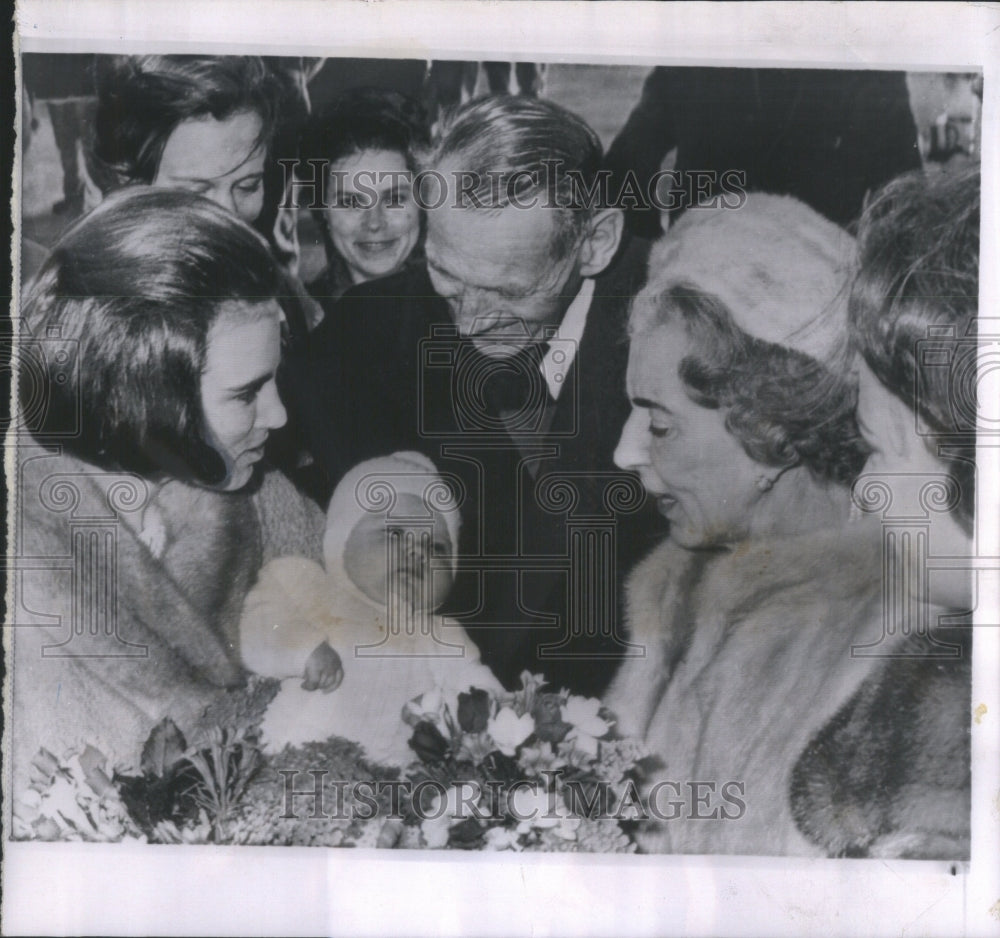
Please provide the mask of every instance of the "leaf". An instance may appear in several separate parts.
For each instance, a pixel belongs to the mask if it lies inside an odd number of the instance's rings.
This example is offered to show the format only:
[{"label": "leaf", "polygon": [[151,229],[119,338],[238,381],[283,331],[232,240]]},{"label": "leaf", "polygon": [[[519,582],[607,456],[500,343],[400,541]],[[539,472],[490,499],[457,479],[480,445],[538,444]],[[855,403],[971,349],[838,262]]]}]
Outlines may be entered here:
[{"label": "leaf", "polygon": [[186,740],[177,726],[169,717],[165,717],[153,729],[143,748],[140,765],[142,772],[162,779],[175,764],[183,758],[187,748]]},{"label": "leaf", "polygon": [[103,796],[111,785],[111,780],[104,770],[106,758],[101,751],[88,744],[78,760],[88,784],[98,796]]}]

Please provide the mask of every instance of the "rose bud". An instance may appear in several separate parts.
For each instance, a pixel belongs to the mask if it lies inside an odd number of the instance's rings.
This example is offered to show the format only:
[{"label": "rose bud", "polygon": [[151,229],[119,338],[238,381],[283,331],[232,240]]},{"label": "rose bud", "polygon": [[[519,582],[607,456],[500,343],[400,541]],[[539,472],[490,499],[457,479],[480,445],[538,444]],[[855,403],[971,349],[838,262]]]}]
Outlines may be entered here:
[{"label": "rose bud", "polygon": [[421,721],[415,726],[413,735],[409,741],[409,745],[423,762],[430,765],[444,761],[449,751],[449,743],[435,725],[427,721]]},{"label": "rose bud", "polygon": [[485,834],[485,830],[476,819],[470,817],[451,827],[449,831],[448,846],[459,849],[478,849],[481,845]]},{"label": "rose bud", "polygon": [[531,711],[531,715],[535,722],[535,734],[539,740],[546,741],[556,744],[563,740],[572,727],[561,719],[561,706],[558,694],[541,694],[537,696]]},{"label": "rose bud", "polygon": [[484,690],[476,688],[471,688],[469,693],[459,693],[458,698],[458,723],[462,730],[469,733],[480,733],[486,730],[489,718],[490,704],[489,694]]},{"label": "rose bud", "polygon": [[523,772],[515,759],[495,749],[482,761],[482,768],[488,779],[495,781],[512,782],[523,776]]}]

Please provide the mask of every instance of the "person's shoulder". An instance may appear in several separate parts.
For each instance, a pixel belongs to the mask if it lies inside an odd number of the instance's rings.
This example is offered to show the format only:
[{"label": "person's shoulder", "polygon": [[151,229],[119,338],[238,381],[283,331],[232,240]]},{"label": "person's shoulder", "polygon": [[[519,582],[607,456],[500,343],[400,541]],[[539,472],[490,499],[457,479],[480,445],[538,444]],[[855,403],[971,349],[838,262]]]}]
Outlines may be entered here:
[{"label": "person's shoulder", "polygon": [[398,273],[357,284],[345,291],[340,300],[341,304],[359,301],[385,299],[396,300],[407,299],[417,301],[438,298],[433,289],[425,263],[405,265]]},{"label": "person's shoulder", "polygon": [[300,491],[281,471],[264,465],[246,494],[253,500],[261,530],[264,560],[288,554],[302,555],[317,560],[321,557],[322,532],[325,526],[325,517],[318,505]]},{"label": "person's shoulder", "polygon": [[425,265],[407,265],[395,274],[356,285],[347,290],[337,301],[330,304],[325,319],[309,338],[313,354],[325,358],[330,347],[352,347],[352,335],[356,344],[370,340],[373,328],[378,333],[388,316],[396,323],[404,317],[409,325],[426,321],[446,320],[447,311],[444,301],[434,292]]}]

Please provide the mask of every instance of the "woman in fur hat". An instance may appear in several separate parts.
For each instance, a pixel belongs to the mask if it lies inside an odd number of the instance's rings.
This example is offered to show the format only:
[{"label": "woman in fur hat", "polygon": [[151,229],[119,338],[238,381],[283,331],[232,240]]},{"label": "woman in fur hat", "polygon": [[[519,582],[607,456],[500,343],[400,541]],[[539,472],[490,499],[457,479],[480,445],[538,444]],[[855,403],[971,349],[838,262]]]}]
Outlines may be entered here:
[{"label": "woman in fur hat", "polygon": [[[900,635],[886,640],[878,655],[855,655],[855,649],[876,643],[883,633],[880,526],[851,508],[850,486],[869,453],[857,427],[847,345],[847,287],[854,244],[843,231],[791,197],[751,194],[740,210],[690,210],[653,250],[648,284],[636,299],[630,320],[631,348],[627,382],[633,408],[615,456],[620,467],[636,470],[669,524],[669,537],[636,568],[627,587],[629,637],[645,646],[646,654],[623,665],[607,698],[623,732],[644,737],[657,763],[646,781],[650,819],[640,825],[639,842],[649,852],[819,855],[878,852],[879,829],[823,838],[803,823],[796,767],[813,742],[878,674],[885,655],[900,651]],[[852,753],[847,749],[823,755],[849,764]],[[679,791],[691,794],[681,810],[669,803]],[[718,796],[739,793],[738,810]]]}]

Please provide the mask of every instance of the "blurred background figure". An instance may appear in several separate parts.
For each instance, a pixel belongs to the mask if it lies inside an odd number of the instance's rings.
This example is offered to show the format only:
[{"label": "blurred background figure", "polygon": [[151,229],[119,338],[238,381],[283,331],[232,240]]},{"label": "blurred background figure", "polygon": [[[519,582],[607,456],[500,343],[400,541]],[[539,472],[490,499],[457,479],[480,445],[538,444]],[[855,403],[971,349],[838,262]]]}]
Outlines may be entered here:
[{"label": "blurred background figure", "polygon": [[274,215],[279,196],[274,194],[265,213],[265,175],[268,162],[273,160],[275,142],[291,135],[287,124],[303,122],[307,108],[290,76],[251,56],[119,56],[99,58],[97,68],[98,105],[92,155],[94,177],[104,195],[126,185],[144,184],[183,189],[200,193],[256,228],[274,244],[270,224],[260,228],[260,218]]},{"label": "blurred background figure", "polygon": [[50,56],[24,56],[23,78],[33,112],[40,102],[45,105],[55,141],[62,171],[62,197],[50,206],[54,214],[72,218],[81,213],[85,206],[85,184],[82,169],[82,151],[92,130],[96,102],[93,92],[93,70],[95,55],[66,54]]},{"label": "blurred background figure", "polygon": [[921,162],[905,73],[899,72],[767,68],[659,67],[649,72],[640,99],[609,150],[607,164],[614,174],[612,193],[618,192],[630,171],[644,194],[662,170],[675,174],[661,178],[656,190],[660,204],[674,206],[664,214],[654,208],[634,207],[629,213],[629,230],[652,238],[687,206],[721,191],[721,175],[729,170],[745,173],[745,190],[794,195],[835,223],[848,226],[859,215],[866,193],[904,171],[920,168]]}]

